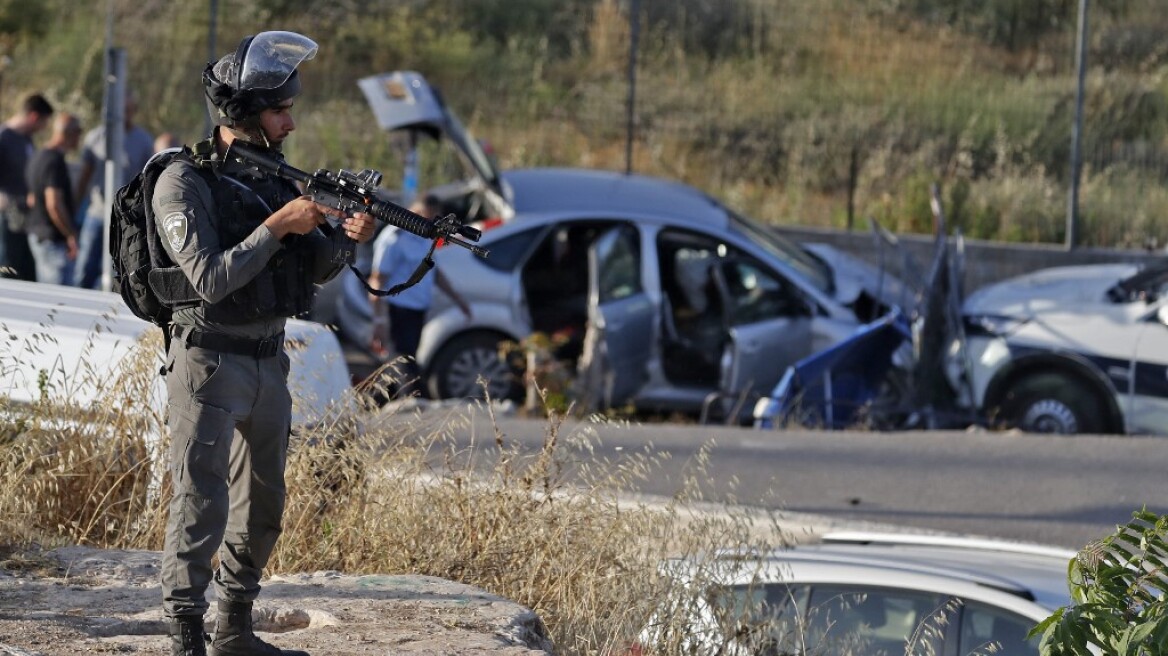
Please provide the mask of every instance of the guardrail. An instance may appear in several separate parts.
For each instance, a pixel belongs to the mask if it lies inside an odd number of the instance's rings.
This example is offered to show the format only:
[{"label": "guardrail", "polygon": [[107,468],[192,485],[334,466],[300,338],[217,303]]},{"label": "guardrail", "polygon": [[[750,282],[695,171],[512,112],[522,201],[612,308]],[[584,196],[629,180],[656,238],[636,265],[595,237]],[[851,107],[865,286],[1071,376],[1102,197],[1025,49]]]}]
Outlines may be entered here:
[{"label": "guardrail", "polygon": [[[965,289],[967,293],[988,284],[1043,268],[1104,263],[1146,263],[1168,257],[1168,253],[1137,250],[1090,248],[1067,250],[1062,245],[1042,244],[1019,244],[965,239]],[[796,241],[826,243],[876,266],[881,265],[881,258],[896,274],[900,269],[899,254],[881,248],[875,235],[869,231],[849,231],[793,226],[777,226],[780,232]],[[934,237],[930,235],[897,235],[898,247],[902,254],[909,254],[925,271],[932,257]]]}]

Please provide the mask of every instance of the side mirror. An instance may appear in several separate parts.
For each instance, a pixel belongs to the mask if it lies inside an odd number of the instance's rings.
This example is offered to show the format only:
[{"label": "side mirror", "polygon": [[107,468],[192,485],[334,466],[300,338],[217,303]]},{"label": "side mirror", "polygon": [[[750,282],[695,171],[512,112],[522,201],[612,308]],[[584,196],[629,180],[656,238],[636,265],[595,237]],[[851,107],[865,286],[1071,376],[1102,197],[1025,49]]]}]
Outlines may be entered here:
[{"label": "side mirror", "polygon": [[1157,320],[1163,325],[1168,326],[1168,304],[1164,304],[1159,307],[1156,313]]}]

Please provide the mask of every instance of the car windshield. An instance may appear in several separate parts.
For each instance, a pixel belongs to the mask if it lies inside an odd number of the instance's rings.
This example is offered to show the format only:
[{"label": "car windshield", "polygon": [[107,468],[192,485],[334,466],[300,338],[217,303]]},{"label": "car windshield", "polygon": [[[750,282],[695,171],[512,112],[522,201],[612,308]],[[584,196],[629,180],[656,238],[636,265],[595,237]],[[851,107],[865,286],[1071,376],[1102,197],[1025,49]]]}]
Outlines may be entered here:
[{"label": "car windshield", "polygon": [[834,283],[831,270],[827,265],[794,242],[781,235],[776,231],[763,226],[756,222],[727,208],[731,229],[739,232],[800,273],[822,293],[831,294],[834,290]]}]

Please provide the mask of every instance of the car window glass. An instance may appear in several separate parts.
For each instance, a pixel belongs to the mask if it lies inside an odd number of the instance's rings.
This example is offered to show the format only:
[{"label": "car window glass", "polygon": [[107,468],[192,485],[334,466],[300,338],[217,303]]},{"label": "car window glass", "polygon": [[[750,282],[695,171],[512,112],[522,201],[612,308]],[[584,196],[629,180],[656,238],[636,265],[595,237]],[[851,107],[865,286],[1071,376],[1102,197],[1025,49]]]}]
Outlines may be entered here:
[{"label": "car window glass", "polygon": [[533,241],[542,233],[541,227],[524,230],[491,242],[486,246],[489,250],[489,255],[481,260],[486,266],[503,271],[514,269],[530,249]]},{"label": "car window glass", "polygon": [[772,653],[797,653],[789,650],[800,643],[802,633],[798,623],[799,609],[805,606],[809,588],[805,586],[774,583],[763,586],[755,584],[732,586],[717,589],[710,594],[709,602],[714,612],[724,648],[733,646],[731,653],[767,654]]},{"label": "car window glass", "polygon": [[943,608],[943,596],[931,593],[878,587],[818,585],[812,587],[807,608],[806,637],[809,653],[849,653],[856,656],[904,655],[908,641],[913,640],[912,653],[938,653],[947,617],[937,611]]},{"label": "car window glass", "polygon": [[753,258],[742,253],[728,258],[722,268],[726,284],[726,289],[731,325],[744,325],[778,317],[806,313],[805,306],[794,292],[770,271]]},{"label": "car window glass", "polygon": [[826,293],[831,293],[834,286],[833,273],[826,263],[804,249],[798,244],[779,234],[774,228],[763,226],[750,219],[728,210],[731,228],[740,232],[747,238],[795,270],[810,284],[820,291]]},{"label": "car window glass", "polygon": [[[726,329],[725,322],[732,326],[751,324],[779,317],[808,314],[808,306],[793,285],[772,268],[742,250],[709,236],[674,230],[665,230],[658,236],[658,248],[660,275],[668,322],[667,329],[688,338],[707,330],[724,333]],[[716,266],[723,281],[720,285],[715,274]]]},{"label": "car window glass", "polygon": [[1040,636],[1027,640],[1026,636],[1036,623],[1020,615],[971,601],[966,603],[961,622],[959,649],[959,654],[992,652],[1004,656],[1038,656]]},{"label": "car window glass", "polygon": [[640,273],[640,254],[639,239],[636,229],[630,226],[622,226],[611,245],[599,252],[599,301],[603,303],[618,300],[632,296],[643,291]]}]

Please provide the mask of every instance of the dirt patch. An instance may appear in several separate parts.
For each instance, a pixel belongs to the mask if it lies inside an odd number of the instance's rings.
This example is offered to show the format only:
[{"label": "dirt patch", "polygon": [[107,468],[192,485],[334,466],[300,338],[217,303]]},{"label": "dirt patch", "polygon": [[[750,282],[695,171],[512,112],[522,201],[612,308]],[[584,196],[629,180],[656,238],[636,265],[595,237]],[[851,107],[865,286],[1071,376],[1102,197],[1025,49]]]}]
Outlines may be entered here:
[{"label": "dirt patch", "polygon": [[[279,647],[300,649],[322,656],[369,654],[490,654],[528,655],[552,653],[552,646],[541,621],[533,612],[515,603],[472,587],[432,577],[400,575],[347,576],[330,571],[269,578],[253,615],[258,634]],[[168,653],[158,577],[160,554],[156,552],[103,550],[73,547],[40,553],[0,553],[0,656],[71,656],[78,653]]]}]

